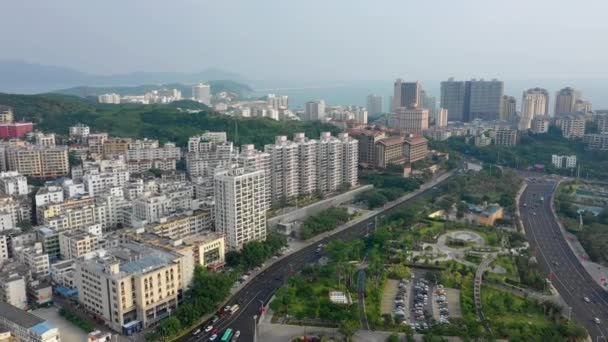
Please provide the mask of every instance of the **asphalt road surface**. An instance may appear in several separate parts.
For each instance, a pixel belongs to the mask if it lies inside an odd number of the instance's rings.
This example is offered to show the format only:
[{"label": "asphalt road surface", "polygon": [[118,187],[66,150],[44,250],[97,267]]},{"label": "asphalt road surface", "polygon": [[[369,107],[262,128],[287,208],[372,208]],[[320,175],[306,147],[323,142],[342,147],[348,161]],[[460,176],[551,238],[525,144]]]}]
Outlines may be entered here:
[{"label": "asphalt road surface", "polygon": [[[214,324],[214,329],[218,329],[218,336],[214,341],[219,341],[224,331],[228,328],[241,332],[238,341],[254,341],[255,323],[254,316],[259,317],[261,310],[267,303],[283,282],[291,273],[299,271],[307,264],[315,263],[319,259],[319,255],[316,251],[318,244],[313,244],[294,253],[276,262],[254,278],[242,289],[233,296],[229,304],[240,304],[240,309],[235,314],[226,316],[222,318]],[[421,198],[429,198],[437,194],[438,190],[433,187],[394,207],[390,208],[351,227],[326,238],[317,243],[324,244],[336,240],[350,240],[363,237],[374,225],[376,218],[381,219],[385,216],[394,212]],[[182,337],[179,341],[197,342],[210,341],[211,332],[205,333],[203,329],[211,323],[206,322],[198,327],[202,330],[197,336],[189,335]]]},{"label": "asphalt road surface", "polygon": [[[534,181],[528,181],[528,186],[521,196],[519,208],[527,237],[534,251],[539,264],[569,307],[565,309],[565,313],[585,327],[588,331],[593,341],[605,341],[608,336],[608,294],[594,281],[570,248],[558,225],[551,211],[551,197],[557,186],[556,180],[538,178]],[[598,317],[601,323],[593,322]],[[585,297],[589,299],[589,303],[585,302]]]}]

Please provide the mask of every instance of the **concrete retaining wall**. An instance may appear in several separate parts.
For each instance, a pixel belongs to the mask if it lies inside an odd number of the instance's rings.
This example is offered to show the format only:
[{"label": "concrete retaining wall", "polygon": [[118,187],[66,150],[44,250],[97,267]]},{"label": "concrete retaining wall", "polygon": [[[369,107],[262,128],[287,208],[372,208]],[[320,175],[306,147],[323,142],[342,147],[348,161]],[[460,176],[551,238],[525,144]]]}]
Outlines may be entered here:
[{"label": "concrete retaining wall", "polygon": [[308,217],[316,214],[331,207],[334,207],[353,200],[360,194],[369,191],[373,189],[373,185],[365,185],[349,191],[348,192],[325,199],[305,207],[299,208],[288,213],[268,219],[267,224],[269,229],[274,228],[279,223],[287,223],[295,221],[301,221]]}]

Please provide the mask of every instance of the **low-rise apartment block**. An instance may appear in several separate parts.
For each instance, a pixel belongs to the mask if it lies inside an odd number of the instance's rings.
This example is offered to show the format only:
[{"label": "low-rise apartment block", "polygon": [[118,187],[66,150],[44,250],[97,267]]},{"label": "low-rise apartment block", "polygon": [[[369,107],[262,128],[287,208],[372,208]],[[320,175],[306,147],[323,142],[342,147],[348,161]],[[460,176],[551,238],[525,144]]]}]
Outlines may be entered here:
[{"label": "low-rise apartment block", "polygon": [[42,178],[59,177],[68,175],[69,170],[68,155],[68,150],[67,146],[61,146],[47,147],[35,145],[29,145],[22,147],[10,147],[6,149],[6,155],[8,162],[8,169],[12,171],[18,171],[20,174],[37,178]]},{"label": "low-rise apartment block", "polygon": [[11,335],[18,341],[27,342],[59,342],[61,341],[59,329],[55,327],[50,323],[36,316],[9,304],[0,302],[0,327],[10,331]]},{"label": "low-rise apartment block", "polygon": [[177,308],[182,297],[183,291],[188,284],[183,283],[184,273],[183,256],[157,248],[133,242],[121,243],[118,247],[98,252],[98,256],[90,259],[78,259],[76,263],[75,277],[78,290],[78,299],[85,309],[103,319],[109,327],[124,334],[129,335],[146,327],[169,315]]}]

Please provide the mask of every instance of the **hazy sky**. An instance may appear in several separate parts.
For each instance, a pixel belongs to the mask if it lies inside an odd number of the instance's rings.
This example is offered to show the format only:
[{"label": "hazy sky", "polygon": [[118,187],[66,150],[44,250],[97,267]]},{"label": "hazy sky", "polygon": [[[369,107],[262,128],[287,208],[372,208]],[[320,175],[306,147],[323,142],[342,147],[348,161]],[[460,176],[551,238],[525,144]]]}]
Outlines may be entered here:
[{"label": "hazy sky", "polygon": [[133,71],[199,71],[211,66],[237,72],[252,80],[370,80],[391,79],[401,76],[409,79],[491,77],[528,79],[551,78],[606,78],[608,74],[608,0],[366,0],[107,0],[99,1],[81,0],[1,0],[0,34],[1,58],[70,67],[89,72],[105,74]]}]

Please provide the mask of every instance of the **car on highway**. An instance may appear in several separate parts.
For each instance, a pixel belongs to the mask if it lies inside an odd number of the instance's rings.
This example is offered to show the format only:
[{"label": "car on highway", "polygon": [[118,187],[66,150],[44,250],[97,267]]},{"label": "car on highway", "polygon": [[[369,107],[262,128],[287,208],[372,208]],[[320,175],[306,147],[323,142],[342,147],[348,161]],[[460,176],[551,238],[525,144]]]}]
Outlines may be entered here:
[{"label": "car on highway", "polygon": [[586,303],[590,303],[590,301],[589,297],[585,296],[583,299]]},{"label": "car on highway", "polygon": [[593,319],[594,323],[599,324],[601,324],[601,320],[597,317],[596,317]]},{"label": "car on highway", "polygon": [[216,323],[220,318],[220,317],[216,315],[214,316],[213,317],[211,321],[212,323]]},{"label": "car on highway", "polygon": [[210,325],[206,327],[204,331],[206,332],[210,332],[213,328],[213,327],[214,326]]},{"label": "car on highway", "polygon": [[217,334],[213,334],[209,339],[209,341],[214,341],[216,340],[218,336]]},{"label": "car on highway", "polygon": [[197,329],[197,330],[193,332],[193,336],[197,336],[199,333],[200,335],[201,329]]}]

